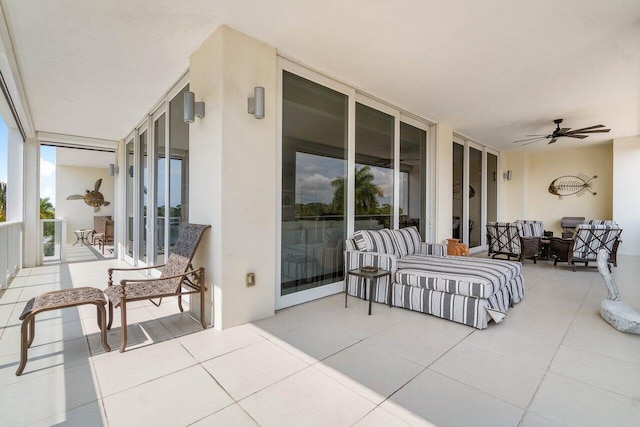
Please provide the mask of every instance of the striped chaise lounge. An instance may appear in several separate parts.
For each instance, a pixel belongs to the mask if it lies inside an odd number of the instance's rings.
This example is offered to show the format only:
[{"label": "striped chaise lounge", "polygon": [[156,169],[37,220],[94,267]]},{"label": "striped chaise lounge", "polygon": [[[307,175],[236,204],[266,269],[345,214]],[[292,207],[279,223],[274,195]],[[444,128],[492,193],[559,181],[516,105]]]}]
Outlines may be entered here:
[{"label": "striped chaise lounge", "polygon": [[[481,329],[487,328],[489,320],[500,322],[507,313],[508,308],[521,301],[524,295],[524,284],[522,276],[522,266],[521,262],[492,259],[446,256],[446,245],[423,243],[415,226],[398,230],[359,230],[354,233],[354,238],[346,241],[345,268],[349,270],[365,266],[373,266],[391,271],[391,275],[375,280],[373,297],[375,302],[388,303],[388,287],[392,285],[391,304],[432,315]],[[347,292],[355,297],[364,298],[365,287],[361,278],[347,274]]]}]

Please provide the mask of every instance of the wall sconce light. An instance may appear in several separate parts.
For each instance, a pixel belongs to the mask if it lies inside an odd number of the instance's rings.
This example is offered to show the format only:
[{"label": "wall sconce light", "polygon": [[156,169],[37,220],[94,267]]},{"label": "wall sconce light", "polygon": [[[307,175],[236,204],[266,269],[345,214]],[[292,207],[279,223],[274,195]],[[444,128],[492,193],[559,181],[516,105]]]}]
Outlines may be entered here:
[{"label": "wall sconce light", "polygon": [[512,178],[512,172],[511,170],[507,170],[507,171],[503,173],[503,178],[508,181],[510,181]]},{"label": "wall sconce light", "polygon": [[129,172],[129,177],[133,178],[134,174],[134,168],[132,164],[130,167],[129,165],[128,174]]},{"label": "wall sconce light", "polygon": [[265,91],[264,87],[258,87],[260,86],[254,88],[254,97],[248,99],[248,113],[253,114],[256,119],[260,119],[264,118],[265,112]]},{"label": "wall sconce light", "polygon": [[114,164],[109,164],[108,167],[109,176],[113,176],[119,172],[119,167]]},{"label": "wall sconce light", "polygon": [[183,118],[185,123],[192,123],[195,121],[195,117],[202,119],[205,115],[205,102],[195,102],[195,94],[188,91],[184,93],[184,114]]}]

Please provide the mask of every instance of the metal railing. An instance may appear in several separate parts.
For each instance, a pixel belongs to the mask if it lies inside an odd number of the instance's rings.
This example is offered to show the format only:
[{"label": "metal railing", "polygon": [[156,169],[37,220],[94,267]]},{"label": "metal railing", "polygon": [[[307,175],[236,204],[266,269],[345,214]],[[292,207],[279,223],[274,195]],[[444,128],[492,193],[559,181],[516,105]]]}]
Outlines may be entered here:
[{"label": "metal railing", "polygon": [[41,219],[41,231],[42,253],[42,262],[60,262],[65,259],[66,227],[66,221],[63,219]]},{"label": "metal railing", "polygon": [[21,267],[22,245],[22,222],[4,222],[0,224],[0,289],[6,288],[11,279],[15,276]]}]

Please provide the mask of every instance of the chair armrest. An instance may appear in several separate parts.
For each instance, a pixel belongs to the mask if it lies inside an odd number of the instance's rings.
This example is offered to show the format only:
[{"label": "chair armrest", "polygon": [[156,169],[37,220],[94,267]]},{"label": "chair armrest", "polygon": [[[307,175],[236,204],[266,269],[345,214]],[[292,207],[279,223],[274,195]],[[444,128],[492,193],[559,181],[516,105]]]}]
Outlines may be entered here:
[{"label": "chair armrest", "polygon": [[113,285],[112,276],[114,271],[137,271],[146,270],[163,267],[167,264],[163,264],[162,265],[150,266],[146,267],[142,267],[120,268],[109,268],[108,271],[108,286],[112,286]]},{"label": "chair armrest", "polygon": [[345,267],[347,271],[365,266],[372,266],[387,270],[394,274],[397,269],[397,256],[392,254],[379,253],[375,252],[366,252],[355,250],[344,250],[345,262]]},{"label": "chair armrest", "polygon": [[553,237],[554,233],[553,231],[549,231],[545,230],[543,233],[543,236],[546,237]]},{"label": "chair armrest", "polygon": [[120,282],[122,289],[123,296],[126,295],[126,285],[129,284],[147,283],[163,281],[170,280],[178,278],[186,278],[184,277],[194,274],[199,276],[200,278],[204,271],[204,267],[201,267],[195,270],[191,270],[181,274],[159,278],[139,279],[122,279]]},{"label": "chair armrest", "polygon": [[447,256],[447,249],[446,245],[442,244],[432,243],[421,242],[420,248],[418,253],[424,255]]}]

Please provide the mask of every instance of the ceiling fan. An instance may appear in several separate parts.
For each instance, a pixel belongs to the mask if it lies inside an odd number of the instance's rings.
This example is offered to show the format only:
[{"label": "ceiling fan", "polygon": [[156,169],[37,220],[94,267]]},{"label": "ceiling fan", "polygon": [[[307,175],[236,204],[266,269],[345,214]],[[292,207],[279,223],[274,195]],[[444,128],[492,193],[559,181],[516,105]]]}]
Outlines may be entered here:
[{"label": "ceiling fan", "polygon": [[603,125],[596,125],[579,129],[573,130],[570,128],[560,128],[560,125],[563,121],[563,119],[557,119],[553,121],[556,125],[556,129],[551,134],[545,135],[527,135],[527,137],[533,137],[513,142],[516,143],[524,142],[523,146],[546,139],[550,139],[549,144],[555,143],[558,138],[565,137],[576,138],[583,139],[594,133],[605,133],[610,131],[610,129],[600,129],[606,127]]}]

